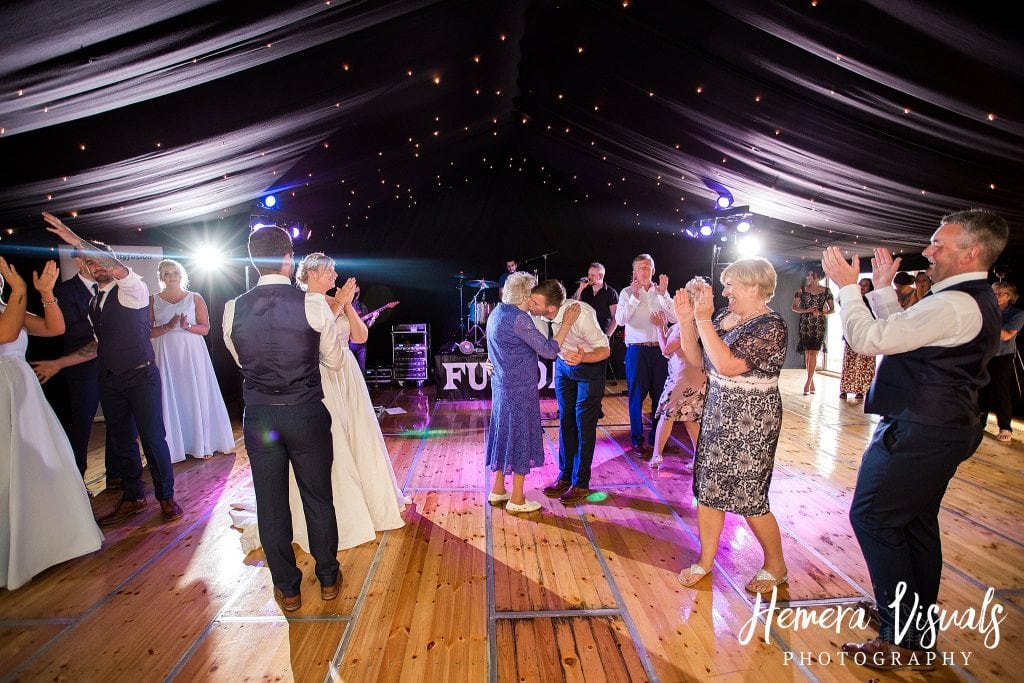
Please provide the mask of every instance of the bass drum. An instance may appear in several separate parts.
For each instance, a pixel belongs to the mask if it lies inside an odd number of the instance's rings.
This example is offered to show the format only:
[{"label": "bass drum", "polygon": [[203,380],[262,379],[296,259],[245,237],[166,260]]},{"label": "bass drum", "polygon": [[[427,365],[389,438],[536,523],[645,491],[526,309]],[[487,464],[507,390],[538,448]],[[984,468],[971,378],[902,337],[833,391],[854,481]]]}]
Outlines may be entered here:
[{"label": "bass drum", "polygon": [[473,302],[469,304],[469,314],[470,324],[484,326],[488,317],[492,309],[492,304],[487,302]]}]

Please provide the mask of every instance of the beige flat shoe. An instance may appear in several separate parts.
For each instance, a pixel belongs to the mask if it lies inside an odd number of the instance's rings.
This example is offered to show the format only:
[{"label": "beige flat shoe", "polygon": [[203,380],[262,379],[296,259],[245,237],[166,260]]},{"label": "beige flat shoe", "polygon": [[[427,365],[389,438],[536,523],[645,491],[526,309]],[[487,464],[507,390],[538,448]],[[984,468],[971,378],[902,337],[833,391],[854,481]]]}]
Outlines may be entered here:
[{"label": "beige flat shoe", "polygon": [[689,568],[680,572],[678,576],[679,582],[686,587],[691,587],[695,585],[705,578],[711,576],[711,572],[705,570],[698,564],[692,564]]},{"label": "beige flat shoe", "polygon": [[772,590],[783,584],[788,583],[788,573],[784,574],[778,579],[766,570],[762,568],[748,583],[745,587],[745,590],[752,593],[765,594],[771,593]]}]

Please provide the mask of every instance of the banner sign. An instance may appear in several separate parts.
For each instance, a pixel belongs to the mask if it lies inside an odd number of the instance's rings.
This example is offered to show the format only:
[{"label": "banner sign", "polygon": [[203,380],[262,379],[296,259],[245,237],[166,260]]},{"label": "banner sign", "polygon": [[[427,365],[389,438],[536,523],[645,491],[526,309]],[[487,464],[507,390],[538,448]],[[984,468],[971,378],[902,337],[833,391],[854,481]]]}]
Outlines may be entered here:
[{"label": "banner sign", "polygon": [[[490,377],[487,373],[485,366],[488,356],[484,354],[441,354],[435,356],[435,375],[437,383],[437,394],[439,398],[451,400],[472,399],[490,399]],[[552,395],[554,387],[554,360],[538,359],[539,377],[538,387],[543,395]]]}]

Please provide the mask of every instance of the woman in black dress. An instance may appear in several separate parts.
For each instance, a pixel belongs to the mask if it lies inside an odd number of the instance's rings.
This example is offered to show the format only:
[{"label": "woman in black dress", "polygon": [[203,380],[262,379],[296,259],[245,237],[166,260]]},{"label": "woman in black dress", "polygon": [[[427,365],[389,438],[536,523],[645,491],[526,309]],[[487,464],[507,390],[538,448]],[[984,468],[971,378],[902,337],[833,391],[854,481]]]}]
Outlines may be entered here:
[{"label": "woman in black dress", "polygon": [[817,269],[812,268],[807,271],[804,285],[794,295],[791,310],[800,314],[798,335],[799,339],[797,350],[804,353],[807,376],[803,391],[804,395],[816,393],[813,380],[817,362],[818,352],[823,348],[826,330],[826,316],[835,310],[832,294],[828,288],[819,283],[823,276]]}]

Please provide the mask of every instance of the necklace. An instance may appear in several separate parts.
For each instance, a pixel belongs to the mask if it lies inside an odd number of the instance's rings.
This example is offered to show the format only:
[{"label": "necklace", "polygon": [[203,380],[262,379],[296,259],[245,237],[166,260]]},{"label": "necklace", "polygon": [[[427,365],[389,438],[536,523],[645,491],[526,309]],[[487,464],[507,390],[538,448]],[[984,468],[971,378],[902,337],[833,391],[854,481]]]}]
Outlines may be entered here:
[{"label": "necklace", "polygon": [[771,310],[766,307],[762,307],[742,316],[734,312],[730,313],[736,318],[736,325],[741,324],[752,318],[768,312]]}]

